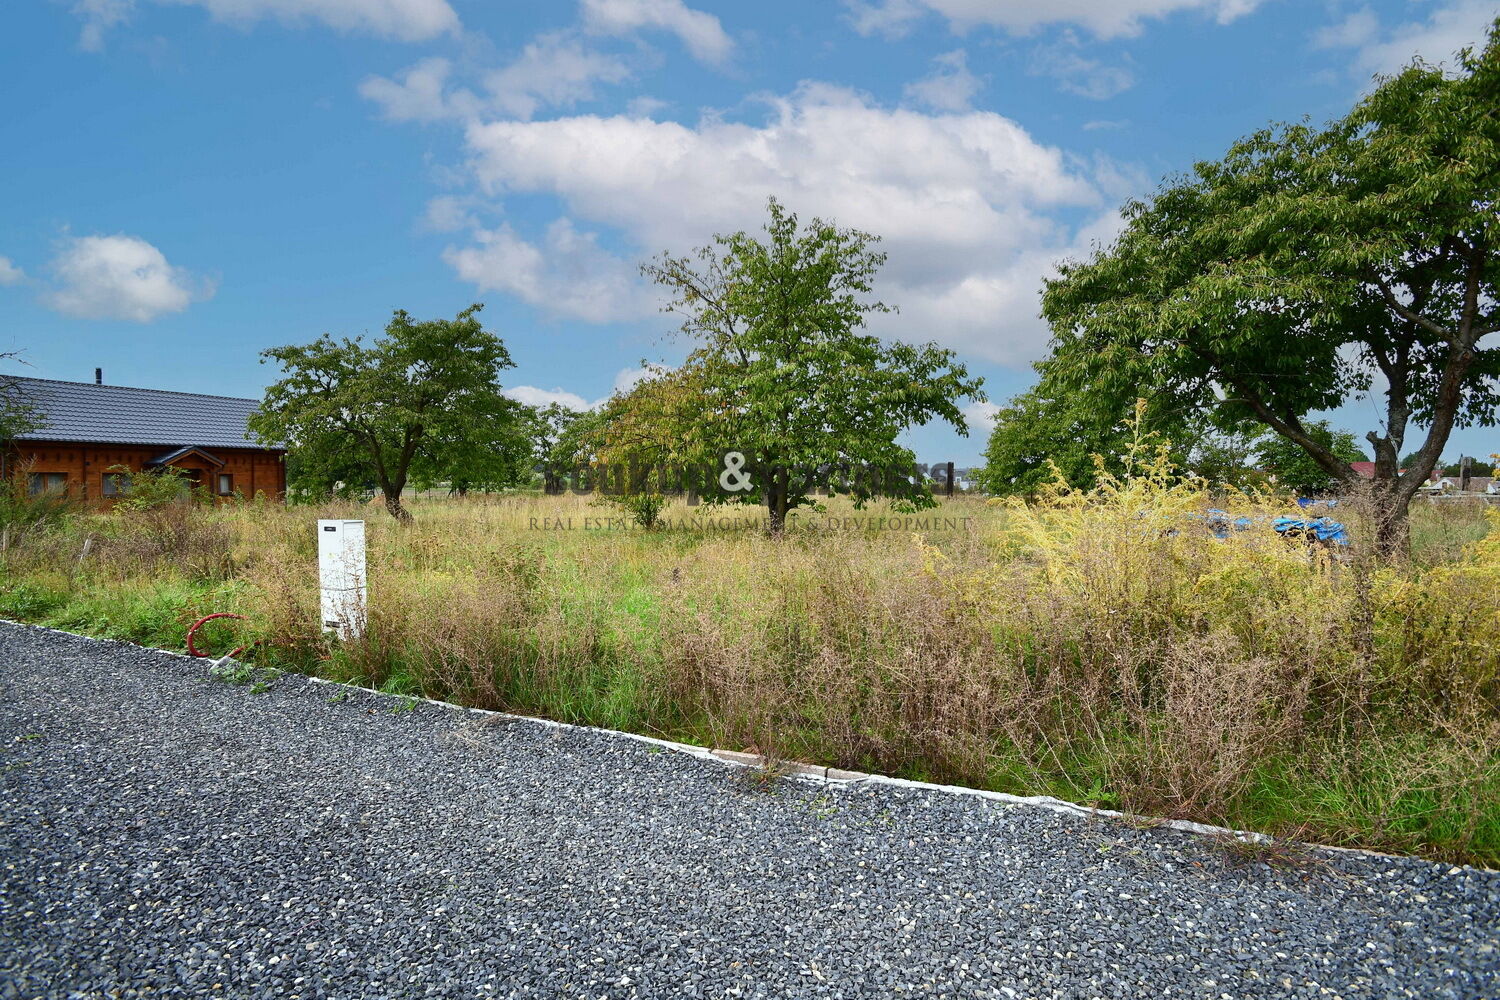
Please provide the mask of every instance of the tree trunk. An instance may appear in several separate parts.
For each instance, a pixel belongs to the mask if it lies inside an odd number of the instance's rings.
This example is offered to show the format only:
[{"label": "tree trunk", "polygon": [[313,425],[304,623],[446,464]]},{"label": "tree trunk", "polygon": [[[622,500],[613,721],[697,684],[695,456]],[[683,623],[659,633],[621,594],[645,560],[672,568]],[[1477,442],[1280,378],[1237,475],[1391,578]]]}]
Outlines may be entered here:
[{"label": "tree trunk", "polygon": [[786,514],[788,508],[787,487],[787,473],[785,469],[773,468],[770,472],[766,493],[766,502],[768,510],[769,530],[773,537],[781,537],[784,531]]},{"label": "tree trunk", "polygon": [[392,490],[383,490],[386,510],[399,522],[407,525],[413,521],[413,516],[402,506],[400,489]]},{"label": "tree trunk", "polygon": [[1409,509],[1411,497],[1394,481],[1385,490],[1378,487],[1373,493],[1377,552],[1386,557],[1407,554],[1409,545]]}]

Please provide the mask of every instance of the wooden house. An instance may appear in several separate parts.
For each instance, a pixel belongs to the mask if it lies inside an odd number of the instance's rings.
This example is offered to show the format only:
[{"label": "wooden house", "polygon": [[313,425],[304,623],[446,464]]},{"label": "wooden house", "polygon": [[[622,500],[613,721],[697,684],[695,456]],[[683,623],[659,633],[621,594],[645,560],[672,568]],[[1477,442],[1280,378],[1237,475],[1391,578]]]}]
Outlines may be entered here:
[{"label": "wooden house", "polygon": [[218,497],[285,496],[285,450],[261,445],[248,431],[248,419],[259,405],[257,400],[101,384],[97,376],[94,384],[30,378],[13,378],[17,395],[36,412],[40,426],[11,440],[2,459],[6,476],[24,471],[34,492],[61,488],[107,504],[129,491],[131,474],[168,467],[179,469],[190,482]]}]

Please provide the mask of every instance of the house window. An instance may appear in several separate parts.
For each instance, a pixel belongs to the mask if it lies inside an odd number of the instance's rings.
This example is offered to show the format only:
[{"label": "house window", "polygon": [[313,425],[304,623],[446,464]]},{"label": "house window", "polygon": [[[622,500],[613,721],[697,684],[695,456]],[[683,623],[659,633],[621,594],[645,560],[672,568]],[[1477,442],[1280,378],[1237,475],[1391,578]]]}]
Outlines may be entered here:
[{"label": "house window", "polygon": [[66,488],[67,480],[67,473],[33,472],[29,476],[29,492],[33,495],[37,495],[47,492],[60,492]]},{"label": "house window", "polygon": [[230,474],[218,474],[217,479],[218,494],[222,496],[230,496],[233,492],[233,476]]},{"label": "house window", "polygon": [[105,473],[102,478],[102,495],[106,497],[118,497],[129,493],[132,486],[131,475],[122,473]]}]

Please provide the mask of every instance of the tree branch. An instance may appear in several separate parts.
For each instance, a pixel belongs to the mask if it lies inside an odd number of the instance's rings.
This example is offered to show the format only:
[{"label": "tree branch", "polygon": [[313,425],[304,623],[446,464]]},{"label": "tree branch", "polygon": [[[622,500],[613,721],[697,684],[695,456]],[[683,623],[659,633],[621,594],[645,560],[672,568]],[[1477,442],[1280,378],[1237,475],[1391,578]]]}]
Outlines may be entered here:
[{"label": "tree branch", "polygon": [[1277,414],[1256,391],[1229,371],[1209,352],[1193,344],[1185,342],[1187,347],[1219,373],[1216,379],[1229,383],[1240,393],[1244,401],[1260,419],[1278,433],[1299,446],[1326,472],[1343,482],[1352,481],[1355,475],[1345,462],[1307,433],[1295,414]]},{"label": "tree branch", "polygon": [[1475,342],[1474,323],[1477,317],[1480,286],[1486,255],[1479,246],[1470,247],[1467,257],[1467,270],[1465,282],[1464,299],[1459,330],[1459,335],[1462,346],[1469,347]]},{"label": "tree branch", "polygon": [[1399,301],[1387,282],[1382,278],[1375,278],[1376,283],[1380,289],[1383,297],[1391,309],[1403,318],[1408,320],[1441,337],[1451,343],[1458,344],[1454,334],[1442,326],[1412,310]]}]

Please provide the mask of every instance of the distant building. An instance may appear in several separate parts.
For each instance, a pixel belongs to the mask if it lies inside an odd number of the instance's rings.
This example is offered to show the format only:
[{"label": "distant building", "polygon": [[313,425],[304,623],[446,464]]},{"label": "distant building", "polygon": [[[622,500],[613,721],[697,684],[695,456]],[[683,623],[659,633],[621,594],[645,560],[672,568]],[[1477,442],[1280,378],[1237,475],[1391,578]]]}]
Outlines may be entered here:
[{"label": "distant building", "polygon": [[1358,461],[1349,463],[1349,467],[1362,478],[1367,479],[1374,479],[1375,467],[1376,463],[1372,461]]},{"label": "distant building", "polygon": [[1441,466],[1432,471],[1423,489],[1432,492],[1464,491],[1468,494],[1476,493],[1494,495],[1498,491],[1492,488],[1496,481],[1494,477],[1486,476],[1470,475],[1466,487],[1462,476],[1445,474]]},{"label": "distant building", "polygon": [[38,412],[40,427],[16,437],[0,457],[6,476],[25,468],[34,492],[59,488],[108,503],[129,491],[131,474],[170,467],[181,470],[188,481],[217,496],[282,497],[285,492],[285,449],[260,446],[249,433],[248,421],[259,405],[257,400],[108,385],[16,377],[16,392]]}]

